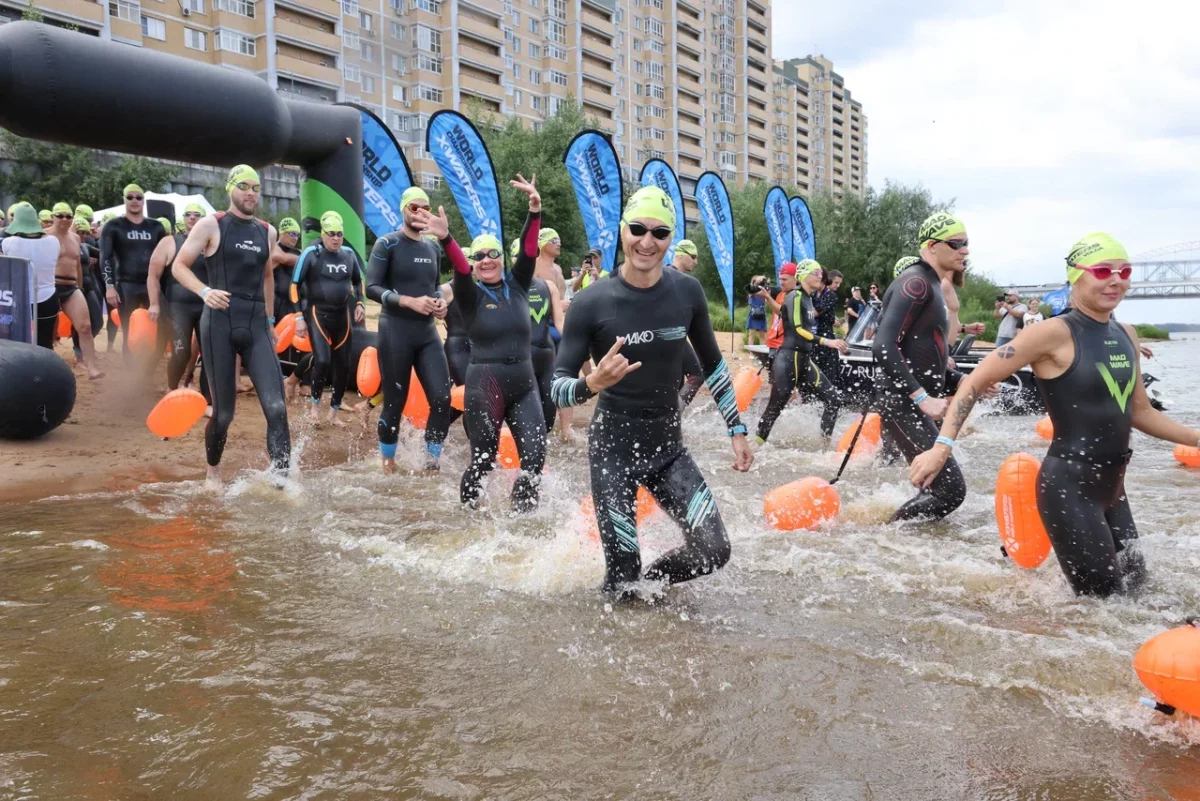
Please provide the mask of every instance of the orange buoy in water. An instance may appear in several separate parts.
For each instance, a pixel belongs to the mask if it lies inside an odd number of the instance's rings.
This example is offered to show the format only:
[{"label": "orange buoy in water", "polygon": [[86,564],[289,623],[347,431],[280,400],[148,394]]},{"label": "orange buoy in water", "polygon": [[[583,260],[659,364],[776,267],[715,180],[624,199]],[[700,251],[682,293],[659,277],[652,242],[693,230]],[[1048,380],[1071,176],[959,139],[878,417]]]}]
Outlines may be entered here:
[{"label": "orange buoy in water", "polygon": [[[862,427],[862,431],[854,448],[853,456],[870,456],[879,445],[881,437],[881,419],[877,413],[868,413]],[[845,454],[848,450],[858,428],[861,415],[855,417],[841,437],[835,451],[840,454]]]},{"label": "orange buoy in water", "polygon": [[275,330],[277,340],[275,349],[277,353],[281,353],[292,345],[295,337],[296,319],[295,313],[286,315],[276,323]]},{"label": "orange buoy in water", "polygon": [[428,400],[414,369],[411,373],[409,389],[406,402],[402,413],[415,428],[422,429],[426,427],[430,412]]},{"label": "orange buoy in water", "polygon": [[[659,510],[659,506],[651,493],[643,486],[639,486],[637,494],[636,507],[636,521],[639,525]],[[588,521],[587,537],[594,541],[599,541],[599,532],[596,520],[593,496],[587,495],[581,503],[581,512]]]},{"label": "orange buoy in water", "polygon": [[202,394],[192,389],[180,388],[167,393],[154,407],[147,419],[147,425],[151,432],[160,437],[169,438],[179,437],[187,433],[204,414],[207,404]]},{"label": "orange buoy in water", "polygon": [[995,514],[1001,539],[1006,553],[1018,565],[1025,568],[1035,568],[1042,564],[1053,549],[1037,508],[1036,484],[1040,463],[1034,456],[1023,452],[1010,455],[1002,465],[998,474],[995,495]]},{"label": "orange buoy in water", "polygon": [[507,469],[515,469],[520,468],[520,459],[514,437],[508,427],[504,426],[501,430],[498,453],[498,463],[503,467]]},{"label": "orange buoy in water", "polygon": [[1180,463],[1188,467],[1200,467],[1200,448],[1179,444],[1174,450],[1174,458]]},{"label": "orange buoy in water", "polygon": [[135,309],[130,318],[130,328],[128,334],[130,348],[135,351],[148,351],[154,348],[157,335],[157,323],[150,319],[148,311],[144,309]]},{"label": "orange buoy in water", "polygon": [[1045,415],[1037,424],[1035,430],[1039,437],[1046,440],[1052,440],[1054,433],[1054,427],[1050,417]]},{"label": "orange buoy in water", "polygon": [[745,413],[756,394],[763,384],[761,373],[752,368],[748,367],[742,369],[734,379],[733,384],[737,406],[740,413]]},{"label": "orange buoy in water", "polygon": [[1200,717],[1200,629],[1193,625],[1184,625],[1159,634],[1147,641],[1136,653],[1133,664],[1138,677],[1159,702],[1176,708],[1194,716]]},{"label": "orange buoy in water", "polygon": [[780,530],[812,529],[822,522],[836,518],[841,508],[840,497],[835,487],[820,477],[811,476],[781,486],[769,491],[764,498],[764,512],[768,525]]},{"label": "orange buoy in water", "polygon": [[120,321],[120,317],[117,309],[113,307],[110,311],[109,317],[112,322],[119,330],[121,325]]},{"label": "orange buoy in water", "polygon": [[460,411],[465,411],[465,386],[456,386],[451,389],[450,398],[451,407]]},{"label": "orange buoy in water", "polygon": [[377,349],[369,346],[363,350],[357,367],[356,378],[356,383],[359,393],[367,397],[373,396],[378,392],[381,382]]},{"label": "orange buoy in water", "polygon": [[70,319],[64,312],[60,311],[58,314],[57,323],[57,336],[60,338],[65,338],[71,336],[72,326]]}]

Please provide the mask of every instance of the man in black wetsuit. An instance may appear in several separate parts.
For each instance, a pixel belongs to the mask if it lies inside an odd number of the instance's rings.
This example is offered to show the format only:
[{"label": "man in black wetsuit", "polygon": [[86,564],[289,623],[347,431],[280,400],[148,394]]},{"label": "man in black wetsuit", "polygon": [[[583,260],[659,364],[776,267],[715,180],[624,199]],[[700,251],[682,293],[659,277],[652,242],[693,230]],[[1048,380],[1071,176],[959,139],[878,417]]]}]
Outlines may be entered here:
[{"label": "man in black wetsuit", "polygon": [[[689,345],[685,348],[683,368],[683,378],[680,390],[680,397],[685,407],[691,403],[704,381],[704,375],[694,349]],[[680,272],[691,275],[698,263],[698,248],[691,240],[683,239],[676,246],[671,267]]]},{"label": "man in black wetsuit", "polygon": [[[353,249],[344,245],[344,226],[341,214],[329,210],[320,218],[321,240],[308,248],[300,255],[291,283],[291,302],[301,304],[305,316],[296,322],[296,335],[309,338],[312,345],[313,362],[311,382],[311,420],[316,425],[319,421],[319,406],[327,375],[332,367],[332,391],[327,421],[333,425],[345,426],[337,417],[353,366],[350,362],[352,347],[352,324],[365,322],[361,265]],[[353,313],[349,304],[352,295],[354,299]]]},{"label": "man in black wetsuit", "polygon": [[[696,280],[676,270],[664,269],[663,261],[671,239],[675,215],[671,199],[657,187],[644,187],[630,197],[624,211],[620,237],[626,260],[608,279],[598,282],[576,297],[568,311],[552,392],[558,407],[574,406],[600,395],[590,429],[589,458],[595,511],[606,562],[605,592],[624,593],[642,576],[635,512],[637,488],[643,484],[683,530],[685,545],[660,557],[645,571],[644,578],[669,584],[687,581],[721,568],[730,558],[730,544],[710,490],[682,442],[679,386],[683,371],[684,347],[690,339],[699,357],[711,394],[727,425],[738,471],[747,471],[753,460],[738,413],[732,382],[714,336],[703,291]],[[591,356],[599,363],[590,375],[579,379],[580,367]]]},{"label": "man in black wetsuit", "polygon": [[430,407],[425,434],[426,455],[425,470],[437,470],[450,420],[450,382],[447,360],[433,320],[445,318],[447,306],[438,291],[440,249],[422,236],[430,206],[428,195],[420,187],[410,187],[401,197],[402,229],[376,240],[367,269],[367,296],[384,306],[379,321],[379,356],[384,402],[378,424],[378,433],[384,472],[394,471],[400,417],[408,396],[411,378],[414,368]]},{"label": "man in black wetsuit", "polygon": [[[921,258],[905,269],[886,291],[873,345],[874,360],[882,369],[870,407],[879,412],[885,433],[909,461],[932,446],[937,436],[937,425],[948,404],[942,396],[956,388],[961,374],[948,370],[948,312],[940,287],[943,278],[965,270],[968,242],[965,226],[959,219],[944,211],[929,217],[922,225],[919,234]],[[951,459],[937,479],[897,510],[892,521],[919,518],[942,518],[959,507],[965,498],[966,486],[957,464]]]},{"label": "man in black wetsuit", "polygon": [[[135,309],[150,307],[147,283],[150,259],[159,241],[168,235],[159,221],[144,217],[145,194],[139,185],[129,183],[124,190],[125,215],[110,220],[103,228],[100,245],[100,257],[106,285],[106,301],[109,307],[118,309],[121,330],[128,333],[130,317]],[[122,352],[126,365],[130,363],[131,353],[127,334],[123,339]]]},{"label": "man in black wetsuit", "polygon": [[[205,215],[205,209],[197,204],[188,204],[182,215],[183,231],[161,241],[151,257],[148,282],[151,316],[156,317],[160,308],[160,296],[165,299],[170,318],[173,343],[167,369],[167,390],[177,389],[191,361],[193,336],[199,341],[201,319],[205,306],[200,297],[175,279],[172,273],[173,263],[180,249],[195,226]],[[209,278],[202,252],[189,267],[198,280],[207,285]],[[212,402],[203,361],[201,368],[200,390],[211,407]]]},{"label": "man in black wetsuit", "polygon": [[[267,447],[275,474],[288,470],[291,456],[289,433],[281,370],[275,351],[274,318],[269,307],[274,298],[274,278],[268,264],[278,239],[272,225],[255,217],[262,187],[257,171],[245,164],[232,168],[226,181],[231,203],[228,211],[204,218],[196,224],[176,256],[171,270],[175,279],[201,298],[205,306],[200,323],[200,340],[212,397],[213,414],[206,428],[205,437],[208,472],[205,486],[214,491],[221,488],[220,464],[229,427],[234,415],[237,387],[236,357],[240,355],[251,377],[267,423]],[[198,278],[191,268],[202,255],[208,272],[208,284]]]},{"label": "man in black wetsuit", "polygon": [[1125,248],[1108,234],[1096,232],[1078,241],[1067,255],[1067,278],[1072,287],[1070,312],[1020,331],[1012,342],[995,349],[961,384],[935,444],[913,460],[909,474],[915,486],[929,486],[950,458],[955,439],[986,385],[1003,380],[1030,364],[1054,426],[1053,440],[1037,477],[1037,508],[1064,573],[1076,594],[1104,596],[1132,588],[1144,578],[1144,561],[1133,545],[1137,535],[1124,486],[1131,431],[1135,428],[1152,437],[1200,448],[1200,430],[1178,424],[1152,407],[1141,379],[1137,331],[1114,320],[1112,315],[1129,288],[1132,270]]},{"label": "man in black wetsuit", "polygon": [[286,217],[280,221],[278,230],[279,234],[278,248],[273,257],[271,263],[275,281],[274,315],[277,320],[300,310],[291,299],[290,292],[292,278],[301,250],[299,246],[301,227],[294,218]]}]

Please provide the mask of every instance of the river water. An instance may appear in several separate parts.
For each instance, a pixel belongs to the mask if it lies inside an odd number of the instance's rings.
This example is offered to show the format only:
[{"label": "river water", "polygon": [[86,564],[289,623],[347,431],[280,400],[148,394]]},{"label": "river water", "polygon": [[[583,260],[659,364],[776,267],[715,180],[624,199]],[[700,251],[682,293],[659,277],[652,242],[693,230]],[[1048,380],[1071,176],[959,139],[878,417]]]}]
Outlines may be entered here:
[{"label": "river water", "polygon": [[[778,533],[762,524],[762,494],[807,474],[833,475],[838,462],[817,439],[819,406],[790,407],[749,475],[735,474],[719,416],[705,396],[685,416],[686,437],[710,482],[733,541],[734,559],[720,574],[674,589],[658,602],[610,606],[597,593],[603,561],[577,509],[587,489],[585,450],[552,443],[542,509],[530,519],[505,514],[511,471],[491,479],[491,509],[469,514],[457,505],[458,476],[467,458],[461,431],[453,433],[440,477],[383,477],[373,459],[309,473],[282,493],[245,474],[220,501],[200,494],[198,484],[151,484],[132,492],[62,497],[0,508],[0,799],[394,798],[463,799],[1200,799],[1200,723],[1165,718],[1136,703],[1145,694],[1131,668],[1132,655],[1145,639],[1200,611],[1200,474],[1175,465],[1168,446],[1136,435],[1128,488],[1151,578],[1139,597],[1104,601],[1073,598],[1053,557],[1037,571],[1022,571],[1001,558],[992,505],[994,474],[1009,452],[1045,453],[1031,417],[977,416],[959,450],[971,491],[965,506],[941,524],[898,527],[883,522],[910,493],[904,467],[853,462],[842,482],[843,516],[823,531]],[[1161,377],[1180,420],[1200,423],[1200,350],[1195,339],[1163,344],[1145,369]],[[643,549],[650,558],[679,542],[672,524],[656,517],[642,528]],[[755,422],[765,400],[765,388],[747,417]]]}]

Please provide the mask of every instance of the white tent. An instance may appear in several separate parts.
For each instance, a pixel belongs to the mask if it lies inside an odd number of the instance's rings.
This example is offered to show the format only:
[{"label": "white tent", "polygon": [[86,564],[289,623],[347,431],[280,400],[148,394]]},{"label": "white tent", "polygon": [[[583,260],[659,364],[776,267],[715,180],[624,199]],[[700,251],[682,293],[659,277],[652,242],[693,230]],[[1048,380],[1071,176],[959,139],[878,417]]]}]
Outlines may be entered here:
[{"label": "white tent", "polygon": [[[181,219],[186,206],[195,203],[205,209],[206,215],[214,214],[216,210],[211,205],[203,196],[199,194],[186,196],[175,193],[160,194],[146,191],[145,196],[147,200],[157,200],[171,203],[175,209],[175,220]],[[102,220],[106,214],[111,213],[116,216],[122,216],[124,212],[124,203],[120,205],[95,211],[93,217],[94,221]]]}]

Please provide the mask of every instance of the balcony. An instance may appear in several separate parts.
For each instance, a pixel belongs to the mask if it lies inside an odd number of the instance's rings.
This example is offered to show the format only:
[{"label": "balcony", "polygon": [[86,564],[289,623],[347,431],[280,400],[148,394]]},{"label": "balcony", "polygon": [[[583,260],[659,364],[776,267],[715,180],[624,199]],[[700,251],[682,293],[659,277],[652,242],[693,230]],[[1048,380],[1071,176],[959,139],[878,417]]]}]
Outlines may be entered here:
[{"label": "balcony", "polygon": [[98,3],[87,0],[45,0],[37,5],[46,15],[55,19],[80,23],[90,28],[99,29],[103,27],[104,15],[103,7]]},{"label": "balcony", "polygon": [[679,137],[679,153],[681,157],[685,157],[703,163],[705,156],[704,149],[702,144],[697,144],[683,137]]},{"label": "balcony", "polygon": [[610,15],[614,15],[616,11],[616,0],[582,0],[582,5],[598,9],[602,11],[606,12]]},{"label": "balcony", "polygon": [[281,17],[275,17],[275,31],[277,36],[285,40],[289,39],[300,46],[329,52],[336,56],[341,54],[342,46],[342,39],[336,34],[308,27]]},{"label": "balcony", "polygon": [[687,112],[703,120],[705,116],[703,108],[700,103],[695,100],[689,95],[679,91],[678,96],[678,107],[680,111]]},{"label": "balcony", "polygon": [[459,14],[457,30],[462,34],[468,34],[483,41],[491,43],[504,43],[503,33],[497,24],[490,24],[475,17],[464,14]]},{"label": "balcony", "polygon": [[503,56],[492,49],[472,38],[464,36],[460,33],[458,57],[462,64],[477,67],[484,71],[498,75],[504,74],[506,70]]},{"label": "balcony", "polygon": [[[703,124],[698,124],[682,114],[677,114],[677,126],[678,132],[682,135],[686,134],[698,138],[702,142],[704,141],[705,131]],[[700,120],[704,121],[702,115]]]},{"label": "balcony", "polygon": [[611,63],[615,61],[617,57],[615,48],[611,45],[611,40],[607,42],[593,35],[584,32],[581,42],[584,54],[590,54],[601,60]]},{"label": "balcony", "polygon": [[617,105],[617,99],[609,92],[604,91],[590,82],[585,82],[583,86],[583,103],[590,104],[610,109],[615,109]]},{"label": "balcony", "polygon": [[319,82],[326,85],[337,88],[342,86],[342,75],[337,68],[308,61],[289,55],[276,53],[276,67],[278,72],[282,74],[290,74],[300,78]]},{"label": "balcony", "polygon": [[493,99],[499,102],[503,102],[505,98],[504,89],[499,82],[494,83],[472,76],[460,75],[459,84],[461,90],[482,97]]}]

